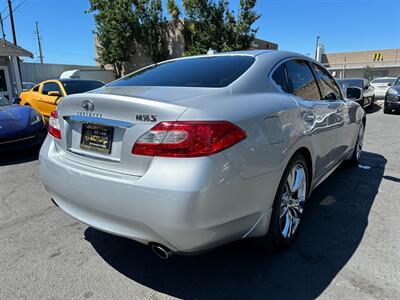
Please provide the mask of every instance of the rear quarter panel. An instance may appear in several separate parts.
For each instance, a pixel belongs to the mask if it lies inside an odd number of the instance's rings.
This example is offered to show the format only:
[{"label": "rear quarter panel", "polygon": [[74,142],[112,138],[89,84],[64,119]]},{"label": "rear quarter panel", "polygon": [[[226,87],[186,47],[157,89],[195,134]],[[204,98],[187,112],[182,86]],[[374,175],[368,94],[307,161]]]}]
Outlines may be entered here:
[{"label": "rear quarter panel", "polygon": [[191,105],[189,109],[183,113],[179,120],[227,120],[237,125],[248,133],[246,139],[223,152],[228,162],[227,168],[231,167],[237,172],[241,179],[241,184],[237,184],[231,188],[237,189],[237,194],[244,198],[249,197],[252,201],[236,200],[240,202],[231,201],[238,207],[245,206],[247,210],[250,205],[254,211],[268,211],[271,207],[283,172],[288,162],[297,149],[304,147],[310,148],[310,143],[307,137],[303,135],[304,127],[299,117],[299,108],[297,103],[291,96],[280,93],[256,93],[250,94],[244,93],[229,97],[222,98],[212,102],[208,99],[197,101],[198,105]]}]

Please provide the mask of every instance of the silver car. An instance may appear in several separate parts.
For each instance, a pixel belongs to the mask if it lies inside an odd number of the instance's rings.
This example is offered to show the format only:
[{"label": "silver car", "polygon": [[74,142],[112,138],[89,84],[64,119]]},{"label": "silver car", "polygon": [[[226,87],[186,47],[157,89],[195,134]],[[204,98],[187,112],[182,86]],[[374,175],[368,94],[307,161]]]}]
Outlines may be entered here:
[{"label": "silver car", "polygon": [[97,229],[136,240],[150,246],[160,257],[167,258],[173,253],[196,253],[231,241],[253,237],[262,237],[265,242],[280,248],[287,247],[293,242],[301,222],[306,201],[311,192],[345,160],[357,163],[360,157],[366,120],[364,110],[355,102],[345,99],[337,83],[321,65],[305,56],[289,52],[260,50],[206,55],[171,60],[144,68],[94,91],[65,97],[49,119],[49,134],[40,152],[40,176],[53,201],[63,210],[75,218]]}]

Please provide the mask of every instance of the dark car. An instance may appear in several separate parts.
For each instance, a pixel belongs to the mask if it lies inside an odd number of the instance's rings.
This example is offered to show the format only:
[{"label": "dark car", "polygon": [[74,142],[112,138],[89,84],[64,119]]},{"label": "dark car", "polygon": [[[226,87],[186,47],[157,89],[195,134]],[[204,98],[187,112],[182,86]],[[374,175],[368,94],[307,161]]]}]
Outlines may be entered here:
[{"label": "dark car", "polygon": [[399,77],[388,90],[386,93],[384,105],[384,113],[392,113],[393,111],[400,112],[400,77]]},{"label": "dark car", "polygon": [[28,106],[23,106],[12,104],[5,98],[0,96],[0,152],[2,152],[37,146],[41,144],[46,136],[46,127],[42,116],[35,110]]},{"label": "dark car", "polygon": [[373,105],[375,100],[374,89],[371,85],[367,79],[359,78],[344,78],[340,79],[337,79],[338,84],[341,86],[344,91],[349,87],[356,87],[362,89],[363,93],[362,92],[362,97],[355,102],[357,102],[364,108],[369,107],[367,106]]}]

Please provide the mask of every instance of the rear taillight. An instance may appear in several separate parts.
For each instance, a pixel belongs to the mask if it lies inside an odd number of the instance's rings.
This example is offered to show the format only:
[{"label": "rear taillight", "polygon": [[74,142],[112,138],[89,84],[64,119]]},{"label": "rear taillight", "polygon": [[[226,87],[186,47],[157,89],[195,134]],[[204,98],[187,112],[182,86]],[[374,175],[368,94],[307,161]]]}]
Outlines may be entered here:
[{"label": "rear taillight", "polygon": [[140,137],[133,147],[132,153],[136,155],[171,157],[195,157],[211,155],[232,146],[237,143],[246,138],[246,134],[242,129],[227,121],[176,121],[174,122],[163,122],[159,123],[150,130]]},{"label": "rear taillight", "polygon": [[49,134],[58,139],[61,139],[60,122],[59,124],[58,116],[58,112],[56,111],[52,111],[50,115],[48,127],[48,130]]}]

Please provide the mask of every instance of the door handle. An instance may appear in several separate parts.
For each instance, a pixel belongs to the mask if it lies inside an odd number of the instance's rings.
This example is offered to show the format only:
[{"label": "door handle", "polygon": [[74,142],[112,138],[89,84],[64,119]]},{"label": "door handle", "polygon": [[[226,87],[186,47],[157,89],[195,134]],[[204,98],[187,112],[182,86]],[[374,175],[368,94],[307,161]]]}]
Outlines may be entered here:
[{"label": "door handle", "polygon": [[314,122],[316,118],[316,117],[312,112],[308,112],[303,115],[303,119],[307,122]]}]

